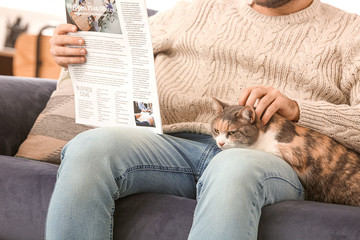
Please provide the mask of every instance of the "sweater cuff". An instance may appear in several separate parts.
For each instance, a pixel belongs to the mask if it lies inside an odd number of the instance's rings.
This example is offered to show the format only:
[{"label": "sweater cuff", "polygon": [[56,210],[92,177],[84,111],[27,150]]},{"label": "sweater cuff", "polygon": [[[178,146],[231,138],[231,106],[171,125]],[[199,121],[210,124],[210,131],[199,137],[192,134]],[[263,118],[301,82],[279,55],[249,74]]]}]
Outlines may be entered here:
[{"label": "sweater cuff", "polygon": [[68,70],[68,68],[65,68],[63,67],[60,73],[57,84],[57,88],[59,88],[59,84],[60,86],[65,80],[70,78],[70,74]]}]

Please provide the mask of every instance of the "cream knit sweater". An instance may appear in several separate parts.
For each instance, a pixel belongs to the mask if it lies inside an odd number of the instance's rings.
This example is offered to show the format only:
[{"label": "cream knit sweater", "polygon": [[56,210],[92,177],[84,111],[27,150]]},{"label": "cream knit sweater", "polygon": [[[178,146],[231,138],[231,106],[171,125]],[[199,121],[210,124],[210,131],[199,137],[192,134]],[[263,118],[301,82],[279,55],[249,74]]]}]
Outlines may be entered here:
[{"label": "cream knit sweater", "polygon": [[159,13],[150,19],[155,59],[155,64],[164,129],[165,133],[183,131],[210,134],[209,124],[214,114],[212,96],[230,103],[237,103],[240,93],[245,87],[257,85],[273,86],[292,99],[296,100],[300,108],[300,125],[314,129],[327,135],[347,146],[360,150],[360,17],[354,14],[349,14],[316,0],[306,9],[291,15],[272,17],[262,15],[252,9],[246,1],[236,0],[193,0],[189,2],[180,2],[171,10]]}]

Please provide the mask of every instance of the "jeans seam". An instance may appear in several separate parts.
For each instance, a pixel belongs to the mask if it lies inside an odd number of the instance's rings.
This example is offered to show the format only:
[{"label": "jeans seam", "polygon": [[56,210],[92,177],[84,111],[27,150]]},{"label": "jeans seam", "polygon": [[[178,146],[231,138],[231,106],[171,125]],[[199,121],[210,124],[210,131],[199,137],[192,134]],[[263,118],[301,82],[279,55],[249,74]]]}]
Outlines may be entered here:
[{"label": "jeans seam", "polygon": [[114,179],[117,183],[126,177],[129,173],[139,171],[154,171],[167,172],[180,173],[193,175],[193,170],[190,168],[172,167],[168,167],[152,165],[138,165],[127,169],[124,173]]},{"label": "jeans seam", "polygon": [[192,170],[193,176],[196,182],[196,170],[194,165],[193,164],[178,146],[177,144],[172,144],[172,145],[183,158],[185,160]]},{"label": "jeans seam", "polygon": [[304,191],[304,190],[301,186],[300,188],[287,179],[282,177],[277,176],[273,176],[271,177],[267,177],[263,179],[261,187],[260,186],[259,190],[262,189],[263,189],[265,181],[272,179],[278,179],[288,183],[289,184],[300,193],[303,193]]},{"label": "jeans seam", "polygon": [[113,239],[114,223],[114,219],[115,205],[115,201],[113,201],[113,203],[111,211],[110,226],[110,232],[109,236],[110,234],[109,240],[112,240]]},{"label": "jeans seam", "polygon": [[197,184],[196,188],[197,192],[196,199],[197,197],[197,201],[200,201],[201,197],[201,195],[203,187],[203,181],[199,181]]},{"label": "jeans seam", "polygon": [[[63,164],[60,164],[58,169],[57,172],[57,176],[56,174],[57,180],[59,178],[60,174]],[[64,157],[64,155],[65,155],[63,150],[65,149],[63,149],[60,154],[60,159],[61,163],[64,161],[62,161]]]},{"label": "jeans seam", "polygon": [[203,153],[200,158],[200,162],[199,164],[198,171],[196,173],[196,180],[199,180],[201,172],[203,171],[203,168],[208,157],[213,151],[217,147],[216,143],[211,143],[213,144],[209,144]]}]

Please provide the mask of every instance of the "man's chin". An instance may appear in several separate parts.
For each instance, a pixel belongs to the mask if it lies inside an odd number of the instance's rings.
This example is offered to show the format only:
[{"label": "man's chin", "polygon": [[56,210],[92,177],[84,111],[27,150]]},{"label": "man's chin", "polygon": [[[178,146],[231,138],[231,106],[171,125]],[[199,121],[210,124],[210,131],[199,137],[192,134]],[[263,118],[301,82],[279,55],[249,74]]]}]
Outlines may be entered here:
[{"label": "man's chin", "polygon": [[292,1],[293,0],[254,0],[254,3],[257,5],[268,8],[278,8],[283,6]]}]

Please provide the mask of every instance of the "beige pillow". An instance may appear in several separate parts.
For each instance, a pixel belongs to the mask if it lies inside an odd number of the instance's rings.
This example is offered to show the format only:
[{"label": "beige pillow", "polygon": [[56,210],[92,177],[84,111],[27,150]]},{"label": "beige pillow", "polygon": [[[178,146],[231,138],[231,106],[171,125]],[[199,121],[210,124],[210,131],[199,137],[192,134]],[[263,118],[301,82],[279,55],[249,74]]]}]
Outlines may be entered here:
[{"label": "beige pillow", "polygon": [[55,163],[60,163],[60,154],[62,149],[66,143],[78,134],[84,131],[93,128],[88,126],[75,123],[75,107],[72,83],[67,70],[63,69],[57,84],[57,89],[52,94],[46,106],[37,119],[26,140],[21,144],[16,156]]}]

